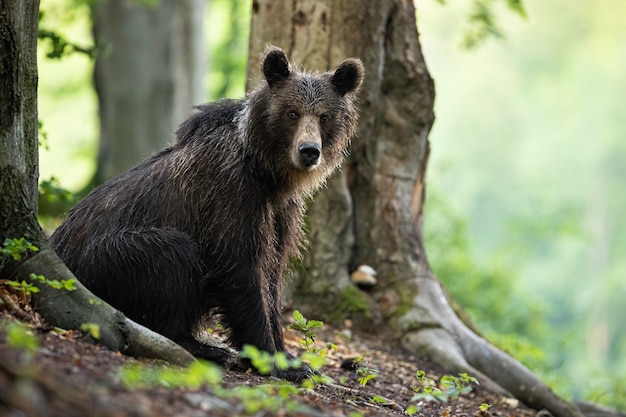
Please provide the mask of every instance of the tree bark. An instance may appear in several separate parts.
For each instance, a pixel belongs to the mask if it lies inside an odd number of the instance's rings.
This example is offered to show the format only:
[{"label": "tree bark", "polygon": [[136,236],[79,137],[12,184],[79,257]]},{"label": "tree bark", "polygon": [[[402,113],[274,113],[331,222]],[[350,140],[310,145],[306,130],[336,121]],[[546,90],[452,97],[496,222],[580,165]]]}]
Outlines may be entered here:
[{"label": "tree bark", "polygon": [[[428,135],[433,122],[434,86],[421,53],[413,3],[401,0],[340,0],[279,2],[271,0],[254,0],[250,44],[249,75],[255,73],[256,58],[268,42],[285,48],[291,60],[311,69],[326,70],[337,65],[344,57],[359,56],[364,63],[367,73],[361,96],[361,116],[357,138],[353,141],[352,154],[345,166],[314,199],[308,210],[309,250],[304,259],[305,271],[294,278],[290,294],[297,308],[312,317],[332,318],[349,314],[361,329],[374,329],[394,336],[408,350],[430,357],[453,372],[467,372],[493,391],[512,394],[531,407],[547,409],[557,416],[580,416],[577,409],[556,396],[526,368],[469,330],[454,312],[440,283],[429,267],[424,246],[422,229],[426,171],[429,153]],[[350,282],[349,273],[362,264],[371,265],[378,273],[378,285],[368,292],[359,292]]]},{"label": "tree bark", "polygon": [[[38,143],[37,138],[37,65],[36,59],[39,3],[35,1],[0,0],[0,104],[0,189],[0,244],[8,238],[25,238],[39,248],[39,252],[31,253],[17,261],[7,257],[0,258],[0,273],[3,279],[27,281],[32,273],[44,275],[49,279],[63,280],[73,278],[72,274],[52,250],[48,249],[46,238],[37,220]],[[178,364],[186,364],[195,359],[187,352],[172,342],[125,318],[122,314],[100,300],[78,283],[75,291],[56,290],[45,285],[40,285],[40,292],[34,295],[35,307],[49,323],[67,329],[79,329],[84,322],[97,323],[100,327],[102,336],[99,342],[112,349],[128,352],[141,356],[162,358]]]},{"label": "tree bark", "polygon": [[99,102],[100,128],[100,145],[97,160],[97,171],[91,184],[98,184],[121,172],[129,169],[142,159],[172,142],[173,134],[177,127],[192,111],[192,106],[201,102],[204,98],[202,78],[204,74],[204,58],[202,28],[204,0],[161,0],[156,4],[119,0],[96,1],[93,7],[94,37],[98,43],[106,45],[106,52],[96,59],[94,80]]},{"label": "tree bark", "polygon": [[[37,149],[37,63],[36,58],[38,1],[26,2],[17,2],[10,0],[0,0],[0,94],[0,244],[8,237],[25,237],[34,244],[40,243],[39,236],[43,235],[36,219],[37,209],[38,156]],[[23,216],[16,216],[17,212]]]}]

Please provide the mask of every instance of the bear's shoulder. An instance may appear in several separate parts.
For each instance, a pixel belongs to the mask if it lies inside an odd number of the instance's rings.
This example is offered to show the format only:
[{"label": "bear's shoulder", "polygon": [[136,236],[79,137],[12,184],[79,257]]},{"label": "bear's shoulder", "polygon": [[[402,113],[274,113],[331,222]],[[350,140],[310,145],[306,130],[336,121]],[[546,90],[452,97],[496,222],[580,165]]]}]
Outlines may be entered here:
[{"label": "bear's shoulder", "polygon": [[198,111],[185,121],[180,126],[176,133],[179,142],[183,143],[194,138],[196,136],[200,136],[205,137],[215,130],[228,125],[235,124],[237,116],[240,114],[244,107],[244,100],[222,99],[215,102],[208,103],[195,106]]}]

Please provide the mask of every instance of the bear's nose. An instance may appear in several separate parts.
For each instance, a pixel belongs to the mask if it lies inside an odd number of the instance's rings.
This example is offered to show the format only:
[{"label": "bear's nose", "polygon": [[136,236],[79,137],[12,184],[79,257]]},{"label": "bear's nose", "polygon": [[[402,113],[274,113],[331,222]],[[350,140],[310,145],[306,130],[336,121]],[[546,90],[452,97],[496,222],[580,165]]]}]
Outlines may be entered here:
[{"label": "bear's nose", "polygon": [[316,165],[319,160],[321,152],[320,146],[317,143],[306,142],[299,146],[298,150],[300,154],[301,163],[306,167],[310,167]]}]

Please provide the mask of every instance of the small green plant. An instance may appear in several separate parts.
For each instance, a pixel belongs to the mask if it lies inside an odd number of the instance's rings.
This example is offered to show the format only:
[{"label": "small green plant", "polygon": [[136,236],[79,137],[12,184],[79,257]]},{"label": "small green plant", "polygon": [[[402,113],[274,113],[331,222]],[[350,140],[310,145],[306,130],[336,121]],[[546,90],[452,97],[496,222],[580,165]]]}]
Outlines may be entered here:
[{"label": "small green plant", "polygon": [[492,405],[486,403],[482,403],[479,407],[479,409],[481,412],[485,412],[489,410],[492,406]]},{"label": "small green plant", "polygon": [[[197,361],[183,369],[172,367],[151,367],[142,364],[126,366],[121,369],[121,381],[127,388],[134,389],[160,387],[197,389],[203,386],[208,386],[216,396],[225,399],[234,399],[239,407],[237,414],[254,415],[268,413],[307,414],[309,408],[292,399],[292,395],[298,395],[302,389],[287,382],[272,383],[255,386],[240,385],[231,389],[221,386],[223,375],[220,367],[210,362],[202,361]],[[267,360],[266,356],[257,352],[262,352],[255,348],[248,348],[246,353],[254,359]]]},{"label": "small green plant", "polygon": [[25,324],[18,322],[12,322],[6,326],[7,340],[8,345],[23,352],[26,358],[29,359],[36,353],[39,347],[39,341],[37,337]]},{"label": "small green plant", "polygon": [[101,334],[100,331],[100,326],[96,323],[82,323],[80,328],[83,332],[87,333],[94,339],[100,339]]},{"label": "small green plant", "polygon": [[405,412],[410,415],[415,413],[420,409],[414,402],[421,401],[439,401],[445,403],[452,400],[455,406],[460,395],[468,393],[472,390],[472,383],[478,384],[477,379],[464,373],[459,374],[459,376],[445,375],[440,378],[439,384],[441,388],[437,387],[436,381],[431,378],[427,377],[425,371],[419,369],[416,373],[417,385],[412,387],[414,394],[405,408]]},{"label": "small green plant", "polygon": [[135,364],[122,367],[120,376],[122,383],[130,389],[159,387],[173,388],[182,387],[196,389],[204,385],[212,386],[216,386],[222,382],[222,371],[218,366],[210,362],[199,360],[193,362],[187,367],[183,369],[172,367],[166,367],[158,368]]},{"label": "small green plant", "polygon": [[442,394],[440,389],[436,387],[436,382],[432,379],[426,376],[425,371],[419,369],[416,373],[416,377],[418,384],[412,387],[414,394],[409,402],[425,401],[429,402],[432,401],[439,400],[443,401],[445,397]]},{"label": "small green plant", "polygon": [[62,281],[54,280],[48,280],[42,275],[38,275],[33,273],[29,275],[29,279],[34,282],[9,280],[3,280],[4,284],[18,291],[22,292],[27,296],[40,291],[37,285],[38,283],[47,285],[56,289],[64,289],[68,291],[73,291],[75,288],[76,279],[60,280]]},{"label": "small green plant", "polygon": [[45,198],[48,202],[53,203],[59,201],[71,201],[73,197],[73,193],[69,191],[61,186],[57,178],[52,176],[50,179],[42,181],[39,185],[39,192],[40,198]]},{"label": "small green plant", "polygon": [[306,351],[313,351],[313,347],[315,343],[316,334],[311,330],[314,328],[323,326],[323,322],[316,320],[309,320],[301,313],[297,310],[295,310],[292,315],[294,322],[289,327],[301,333],[302,335],[302,339],[300,343]]},{"label": "small green plant", "polygon": [[381,396],[375,395],[371,397],[369,401],[373,404],[385,404],[389,401]]},{"label": "small green plant", "polygon": [[353,360],[352,365],[355,371],[357,377],[357,381],[361,388],[364,388],[370,380],[374,379],[377,376],[378,370],[369,368],[363,360],[363,356],[359,356]]},{"label": "small green plant", "polygon": [[242,408],[243,414],[253,415],[269,413],[292,414],[307,414],[309,410],[307,407],[292,399],[291,396],[299,393],[300,389],[288,383],[283,382],[254,386],[239,386],[232,389],[218,389],[215,391],[218,396],[225,398],[235,398]]},{"label": "small green plant", "polygon": [[419,411],[420,407],[415,404],[410,404],[406,407],[405,412],[406,414],[412,416],[410,415],[414,415]]},{"label": "small green plant", "polygon": [[[39,292],[38,284],[44,284],[56,289],[64,289],[68,291],[75,290],[76,279],[60,280],[48,280],[42,275],[31,273],[28,278],[33,282],[10,280],[3,280],[4,284],[18,291],[21,291],[26,296]],[[5,257],[11,257],[13,260],[18,261],[29,252],[37,252],[39,249],[23,237],[21,238],[7,238],[3,243],[1,252],[3,256],[0,259],[0,270]]]},{"label": "small green plant", "polygon": [[33,252],[37,252],[38,248],[22,237],[23,238],[8,238],[3,242],[2,253],[3,255],[14,258],[12,260],[18,261],[30,251]]},{"label": "small green plant", "polygon": [[471,383],[479,384],[476,378],[470,376],[466,373],[462,373],[457,377],[450,375],[445,375],[441,377],[440,382],[442,386],[442,392],[449,398],[447,399],[457,400],[460,395],[468,393],[472,391]]},{"label": "small green plant", "polygon": [[24,296],[29,296],[33,293],[39,292],[39,288],[35,284],[26,282],[27,281],[23,280],[21,282],[13,280],[4,280],[4,284],[10,287],[16,291],[22,292]]},{"label": "small green plant", "polygon": [[337,346],[332,343],[326,343],[324,347],[315,347],[316,334],[311,329],[323,327],[323,322],[318,320],[309,320],[301,313],[296,309],[292,315],[294,322],[289,327],[301,333],[302,337],[299,344],[306,350],[302,355],[302,359],[316,374],[307,380],[302,385],[306,388],[311,388],[316,384],[325,384],[333,382],[333,380],[319,372],[322,367],[327,363],[326,358],[329,351],[337,353]]},{"label": "small green plant", "polygon": [[275,367],[280,370],[284,370],[301,366],[302,362],[298,359],[291,359],[283,352],[277,352],[273,354],[263,351],[252,345],[244,345],[240,353],[240,356],[249,360],[253,367],[262,375],[270,375]]},{"label": "small green plant", "polygon": [[33,273],[28,276],[33,281],[39,283],[44,284],[55,289],[63,289],[67,291],[74,291],[76,288],[76,279],[74,278],[58,281],[60,280],[50,280],[46,279],[43,275],[38,275]]}]

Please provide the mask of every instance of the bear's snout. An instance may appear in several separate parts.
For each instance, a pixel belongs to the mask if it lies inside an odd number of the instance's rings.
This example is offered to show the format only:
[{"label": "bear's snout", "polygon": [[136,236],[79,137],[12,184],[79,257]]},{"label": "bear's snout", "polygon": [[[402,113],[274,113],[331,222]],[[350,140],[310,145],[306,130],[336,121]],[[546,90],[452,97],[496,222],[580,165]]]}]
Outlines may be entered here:
[{"label": "bear's snout", "polygon": [[320,162],[320,158],[321,152],[320,146],[316,143],[306,142],[302,144],[298,148],[300,163],[305,168],[312,168],[318,166]]}]

